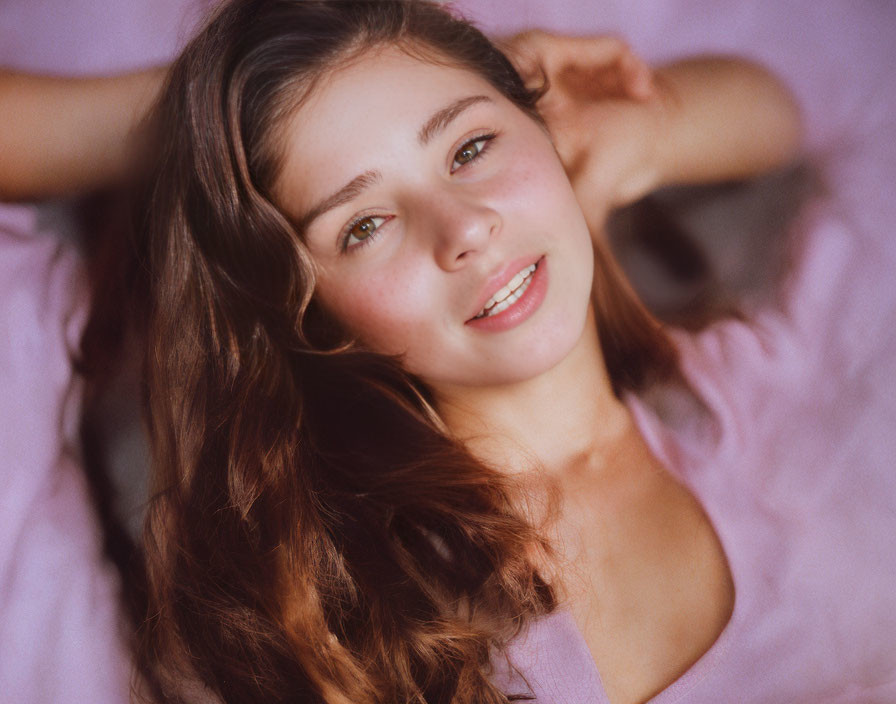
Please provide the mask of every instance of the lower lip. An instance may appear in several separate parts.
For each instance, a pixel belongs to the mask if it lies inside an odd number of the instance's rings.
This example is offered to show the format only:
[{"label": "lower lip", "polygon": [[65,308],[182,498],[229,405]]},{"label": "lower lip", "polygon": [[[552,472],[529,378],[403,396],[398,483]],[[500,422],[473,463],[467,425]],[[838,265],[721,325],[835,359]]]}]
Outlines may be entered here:
[{"label": "lower lip", "polygon": [[497,332],[512,329],[526,320],[539,308],[545,297],[547,291],[548,279],[544,255],[538,262],[529,284],[522,296],[512,305],[498,314],[490,316],[468,320],[465,324],[484,331]]}]

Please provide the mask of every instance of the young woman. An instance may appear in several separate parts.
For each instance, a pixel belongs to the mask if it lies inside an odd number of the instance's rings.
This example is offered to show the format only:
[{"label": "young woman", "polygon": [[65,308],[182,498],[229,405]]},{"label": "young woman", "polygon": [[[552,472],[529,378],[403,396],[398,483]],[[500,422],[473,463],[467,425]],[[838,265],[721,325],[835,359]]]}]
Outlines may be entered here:
[{"label": "young woman", "polygon": [[[527,90],[507,61],[475,29],[427,3],[251,2],[225,6],[175,64],[156,117],[164,142],[147,215],[151,235],[149,397],[158,484],[148,526],[151,604],[142,660],[170,690],[187,671],[226,701],[505,701],[507,696],[533,694],[541,701],[749,700],[797,700],[865,694],[893,678],[882,629],[860,621],[820,627],[811,614],[843,592],[852,572],[864,606],[880,615],[893,606],[872,566],[892,575],[892,559],[879,554],[893,482],[877,477],[880,503],[862,544],[847,558],[835,539],[853,509],[834,510],[829,494],[800,498],[787,488],[802,476],[778,434],[809,400],[807,372],[795,373],[782,347],[804,343],[803,330],[768,338],[731,322],[696,340],[669,336],[643,311],[606,252],[600,232],[607,211],[667,182],[748,175],[791,157],[799,134],[792,102],[768,74],[737,61],[709,60],[674,65],[654,75],[617,44],[602,70],[593,61],[564,61],[551,110],[558,154]],[[597,126],[607,145],[575,142],[586,130],[563,127],[565,88],[590,80],[610,92]],[[686,441],[668,437],[633,392],[648,392],[677,408]],[[824,635],[861,640],[866,653],[846,663],[811,640]],[[845,560],[832,588],[811,565],[835,555]],[[831,369],[808,358],[806,368],[826,376]],[[563,166],[578,181],[578,202]]]},{"label": "young woman", "polygon": [[[711,340],[670,339],[636,301],[601,243],[606,212],[666,182],[746,175],[787,160],[797,144],[797,116],[785,92],[763,71],[736,61],[708,60],[674,65],[654,76],[619,45],[598,73],[567,60],[553,104],[557,152],[527,90],[509,64],[475,29],[427,3],[255,2],[226,5],[188,47],[171,72],[156,118],[164,140],[146,216],[151,237],[149,396],[158,490],[148,527],[151,604],[142,660],[170,688],[187,671],[226,701],[504,701],[508,695],[534,694],[539,701],[644,701],[657,694],[693,699],[800,700],[882,682],[894,674],[878,630],[838,622],[831,637],[861,637],[868,654],[852,662],[835,662],[822,646],[793,650],[794,642],[821,634],[803,603],[828,604],[840,590],[815,577],[811,558],[780,554],[842,555],[870,591],[861,600],[880,614],[894,604],[868,572],[886,526],[877,520],[851,560],[825,537],[852,524],[821,495],[800,503],[786,488],[801,472],[760,464],[782,440],[766,423],[782,426],[807,402],[805,373],[783,378],[779,346],[801,342],[803,331],[767,339],[735,323],[719,327]],[[616,99],[602,105],[604,145],[577,147],[575,129],[563,130],[563,87],[596,81]],[[631,393],[647,391],[681,407],[690,444],[674,445]],[[726,531],[723,538],[688,482],[698,486]],[[777,499],[785,502],[795,525],[778,525]],[[560,158],[579,184],[577,200]]]},{"label": "young woman", "polygon": [[[892,305],[868,316],[868,293],[838,280],[880,281],[888,259],[871,243],[844,269],[843,228],[825,212],[810,219],[812,266],[795,276],[797,297],[817,309],[834,291],[833,315],[762,316],[753,328],[725,322],[694,338],[664,332],[641,310],[605,252],[600,234],[607,210],[665,182],[749,174],[788,158],[796,140],[792,107],[786,94],[764,72],[738,62],[706,61],[671,66],[655,76],[613,42],[560,44],[530,36],[555,86],[543,104],[554,142],[540,126],[531,95],[483,37],[427,5],[294,2],[227,7],[186,51],[174,72],[157,117],[165,139],[150,207],[152,312],[149,390],[159,488],[148,533],[152,600],[142,660],[170,698],[205,694],[183,683],[193,677],[226,701],[499,701],[531,693],[545,701],[757,701],[888,701],[893,674],[888,645],[892,622],[892,478],[882,473],[893,447],[861,414],[891,412],[877,383],[893,370],[847,333],[861,311],[867,340],[888,329]],[[631,393],[636,390],[678,421],[670,428]],[[600,84],[602,101],[577,101],[572,93]],[[572,48],[573,57],[552,70],[551,57]]]}]

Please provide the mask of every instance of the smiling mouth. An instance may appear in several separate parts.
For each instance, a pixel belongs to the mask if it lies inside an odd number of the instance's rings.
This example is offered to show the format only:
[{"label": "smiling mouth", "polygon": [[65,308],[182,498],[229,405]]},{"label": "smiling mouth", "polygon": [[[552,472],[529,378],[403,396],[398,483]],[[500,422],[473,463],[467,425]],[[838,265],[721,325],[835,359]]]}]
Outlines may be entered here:
[{"label": "smiling mouth", "polygon": [[539,261],[520,270],[505,286],[500,289],[488,300],[480,313],[473,318],[473,320],[490,317],[504,311],[512,305],[521,297],[532,282],[533,276]]}]

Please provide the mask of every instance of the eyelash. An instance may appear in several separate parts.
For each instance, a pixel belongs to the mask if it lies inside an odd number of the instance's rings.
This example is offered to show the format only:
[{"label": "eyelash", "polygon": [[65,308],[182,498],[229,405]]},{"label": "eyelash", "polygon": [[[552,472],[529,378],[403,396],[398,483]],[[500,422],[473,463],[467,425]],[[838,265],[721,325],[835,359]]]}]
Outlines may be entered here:
[{"label": "eyelash", "polygon": [[[343,230],[340,240],[342,253],[352,253],[366,246],[377,239],[379,231],[383,224],[392,218],[370,214],[366,214],[357,217],[347,224]],[[455,155],[466,147],[479,142],[484,142],[477,154],[468,161],[451,170],[452,175],[465,166],[478,161],[489,151],[492,141],[498,136],[494,131],[469,138],[454,151]],[[355,226],[367,219],[380,219],[384,221],[375,227],[372,233],[355,244],[349,244],[350,233]],[[452,167],[457,160],[453,158]]]}]

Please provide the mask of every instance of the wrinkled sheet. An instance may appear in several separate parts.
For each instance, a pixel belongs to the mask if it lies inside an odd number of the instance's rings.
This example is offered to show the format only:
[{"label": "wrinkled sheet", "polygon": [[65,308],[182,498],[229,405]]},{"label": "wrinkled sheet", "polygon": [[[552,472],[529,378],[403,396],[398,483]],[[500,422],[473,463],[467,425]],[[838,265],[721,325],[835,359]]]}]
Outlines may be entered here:
[{"label": "wrinkled sheet", "polygon": [[[892,375],[892,246],[894,156],[893,4],[874,3],[672,0],[667,2],[627,1],[464,0],[461,4],[489,30],[505,33],[535,25],[578,34],[612,30],[654,62],[697,51],[736,51],[769,64],[793,87],[806,114],[807,148],[823,166],[831,195],[800,224],[806,254],[782,291],[778,308],[763,319],[767,338],[740,328],[710,331],[696,340],[681,338],[688,373],[722,419],[714,424],[670,429],[633,401],[643,430],[659,454],[691,484],[713,518],[734,567],[748,575],[777,546],[779,531],[791,526],[791,536],[814,528],[809,519],[836,510],[841,518],[829,524],[852,532],[841,557],[858,552],[864,566],[879,547],[881,527],[854,501],[837,502],[841,467],[862,461],[870,465],[847,495],[892,510],[874,469],[892,465]],[[40,218],[40,207],[0,205],[0,556],[0,700],[20,702],[126,702],[129,663],[121,636],[116,577],[101,557],[100,539],[72,444],[78,399],[67,352],[83,313],[80,272],[74,248]],[[7,0],[0,7],[0,64],[67,74],[100,73],[146,65],[172,55],[199,11],[185,0],[103,2],[84,0],[49,4]],[[726,701],[713,677],[714,666],[740,652],[756,686],[754,701],[895,701],[896,695],[880,677],[886,663],[857,660],[862,653],[877,652],[875,622],[891,628],[892,613],[868,612],[863,596],[894,576],[886,561],[850,594],[848,569],[837,570],[838,582],[812,610],[837,615],[805,638],[829,644],[835,661],[845,659],[854,679],[835,693],[784,692],[768,673],[781,672],[781,663],[763,661],[787,634],[773,618],[758,632],[740,619],[687,677],[657,697],[656,702]],[[562,616],[518,648],[520,661],[531,666],[542,702],[602,701],[599,674],[575,628]],[[744,542],[753,524],[718,510],[735,490],[706,468],[740,454],[756,438],[736,432],[760,415],[766,420],[749,427],[778,460],[784,447],[829,468],[812,478],[796,473],[739,476],[756,503],[741,506],[752,521],[759,509],[773,517],[748,546]],[[761,393],[788,389],[800,400],[808,383],[818,390],[805,407],[787,406],[791,418],[820,413],[819,423],[776,426]],[[824,581],[828,564],[812,565],[809,577],[796,560],[768,568],[771,582],[793,597],[808,580]],[[817,486],[808,503],[823,513],[791,509],[794,481]],[[738,593],[737,610],[767,614],[767,594],[756,590],[752,601]],[[873,643],[830,641],[847,627],[870,629]],[[837,453],[826,451],[851,422],[860,429]],[[771,369],[778,384],[750,385]],[[754,455],[744,460],[753,469],[769,458]],[[735,366],[743,371],[732,385],[727,376]],[[743,397],[730,389],[754,388]]]},{"label": "wrinkled sheet", "polygon": [[[131,670],[122,615],[117,574],[102,554],[102,541],[79,460],[76,439],[80,392],[71,368],[69,351],[76,345],[84,316],[85,290],[83,276],[71,233],[70,207],[63,203],[0,205],[0,589],[0,701],[21,704],[68,702],[115,704],[128,701]],[[76,0],[54,3],[8,0],[0,4],[0,67],[65,75],[106,74],[155,64],[172,56],[198,15],[198,7],[184,0],[124,1]]]}]

